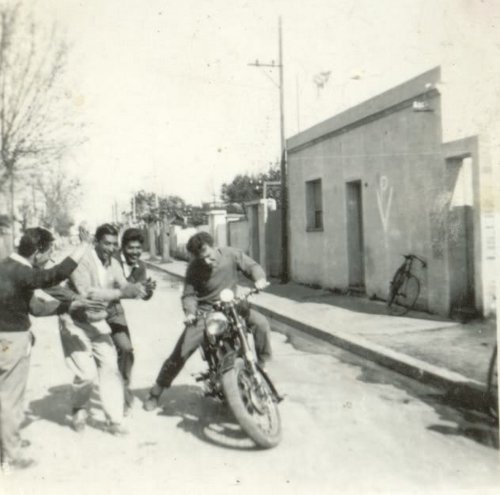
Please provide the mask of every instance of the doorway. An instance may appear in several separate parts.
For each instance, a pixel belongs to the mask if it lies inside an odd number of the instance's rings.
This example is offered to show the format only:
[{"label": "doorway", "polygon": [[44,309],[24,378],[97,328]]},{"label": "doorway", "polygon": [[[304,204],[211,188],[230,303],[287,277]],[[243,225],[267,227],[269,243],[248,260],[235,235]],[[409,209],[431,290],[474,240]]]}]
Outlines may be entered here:
[{"label": "doorway", "polygon": [[451,158],[446,160],[448,190],[451,196],[447,217],[448,252],[450,281],[450,313],[468,313],[475,312],[474,242],[474,205],[472,175],[472,159],[468,157],[462,158]]},{"label": "doorway", "polygon": [[348,265],[349,287],[364,292],[365,288],[364,253],[363,226],[362,189],[362,185],[360,180],[346,182],[346,201],[347,223],[347,235]]}]

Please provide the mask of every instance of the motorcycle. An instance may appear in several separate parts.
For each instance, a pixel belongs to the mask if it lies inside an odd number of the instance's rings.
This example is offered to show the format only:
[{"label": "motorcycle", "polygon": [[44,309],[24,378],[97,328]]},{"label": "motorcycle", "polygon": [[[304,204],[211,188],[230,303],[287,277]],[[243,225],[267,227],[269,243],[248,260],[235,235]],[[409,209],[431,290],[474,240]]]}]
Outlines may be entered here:
[{"label": "motorcycle", "polygon": [[277,404],[282,400],[267,373],[257,362],[253,337],[241,312],[242,306],[246,304],[249,296],[258,292],[255,288],[239,299],[232,290],[226,289],[220,293],[220,300],[212,305],[212,311],[197,316],[205,319],[204,341],[201,347],[202,358],[208,363],[208,370],[196,377],[196,381],[205,383],[205,395],[214,397],[226,402],[244,432],[261,448],[272,448],[281,441],[281,420]]}]

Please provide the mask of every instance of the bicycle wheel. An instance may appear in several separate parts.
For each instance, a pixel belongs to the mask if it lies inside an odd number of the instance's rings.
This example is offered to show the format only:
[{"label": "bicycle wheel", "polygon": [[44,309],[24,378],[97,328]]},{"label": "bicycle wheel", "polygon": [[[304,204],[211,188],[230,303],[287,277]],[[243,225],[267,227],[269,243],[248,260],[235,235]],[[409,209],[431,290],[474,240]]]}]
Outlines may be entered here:
[{"label": "bicycle wheel", "polygon": [[413,275],[408,275],[403,282],[394,297],[394,299],[390,307],[391,314],[399,316],[406,314],[409,310],[413,308],[418,298],[420,291],[420,284],[417,278]]},{"label": "bicycle wheel", "polygon": [[389,294],[388,296],[387,305],[390,311],[391,306],[403,283],[405,278],[404,271],[404,266],[400,266],[396,272],[390,284]]},{"label": "bicycle wheel", "polygon": [[496,344],[489,364],[487,382],[487,403],[488,411],[493,417],[498,419],[499,406],[498,397],[498,386],[497,363],[497,346]]}]

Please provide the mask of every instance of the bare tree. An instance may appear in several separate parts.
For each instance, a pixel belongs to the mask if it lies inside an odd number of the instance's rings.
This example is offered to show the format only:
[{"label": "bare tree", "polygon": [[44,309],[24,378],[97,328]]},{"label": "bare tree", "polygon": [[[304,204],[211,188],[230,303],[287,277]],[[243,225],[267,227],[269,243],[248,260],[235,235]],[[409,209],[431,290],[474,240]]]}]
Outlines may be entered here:
[{"label": "bare tree", "polygon": [[81,193],[81,186],[80,182],[77,178],[73,177],[64,169],[62,165],[54,165],[46,168],[43,174],[37,174],[34,184],[35,189],[39,192],[43,199],[44,207],[44,213],[42,217],[42,221],[45,227],[55,231],[61,235],[69,235],[70,228],[74,223],[71,213],[77,203]]},{"label": "bare tree", "polygon": [[29,167],[39,169],[62,156],[67,147],[75,143],[68,130],[72,125],[68,117],[66,101],[61,82],[66,62],[67,47],[54,26],[48,30],[39,25],[25,12],[20,4],[10,6],[1,4],[0,9],[0,189],[9,184],[11,228],[15,225],[15,182],[20,176],[22,171]]}]

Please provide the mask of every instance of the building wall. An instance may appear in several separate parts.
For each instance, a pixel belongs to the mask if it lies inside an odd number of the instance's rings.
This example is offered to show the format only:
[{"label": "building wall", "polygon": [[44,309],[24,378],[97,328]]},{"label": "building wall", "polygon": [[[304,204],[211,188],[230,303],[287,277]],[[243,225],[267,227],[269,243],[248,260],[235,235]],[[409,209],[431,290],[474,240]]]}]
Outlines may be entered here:
[{"label": "building wall", "polygon": [[250,252],[249,224],[248,220],[238,220],[240,221],[231,222],[227,224],[228,229],[228,233],[229,245],[236,248],[241,250],[247,254],[251,253]]},{"label": "building wall", "polygon": [[[401,254],[412,253],[425,259],[429,265],[425,271],[416,266],[414,270],[420,279],[422,288],[418,305],[443,314],[448,310],[449,292],[448,254],[445,224],[449,194],[446,190],[445,173],[442,152],[440,97],[438,91],[427,89],[439,80],[439,69],[434,69],[301,134],[288,140],[291,275],[294,280],[329,287],[347,287],[349,283],[349,252],[347,248],[347,229],[346,182],[361,180],[365,286],[369,295],[386,296],[392,275],[402,261]],[[324,231],[306,232],[306,217],[305,181],[322,179]],[[413,102],[423,103],[430,111],[415,111]]]}]

